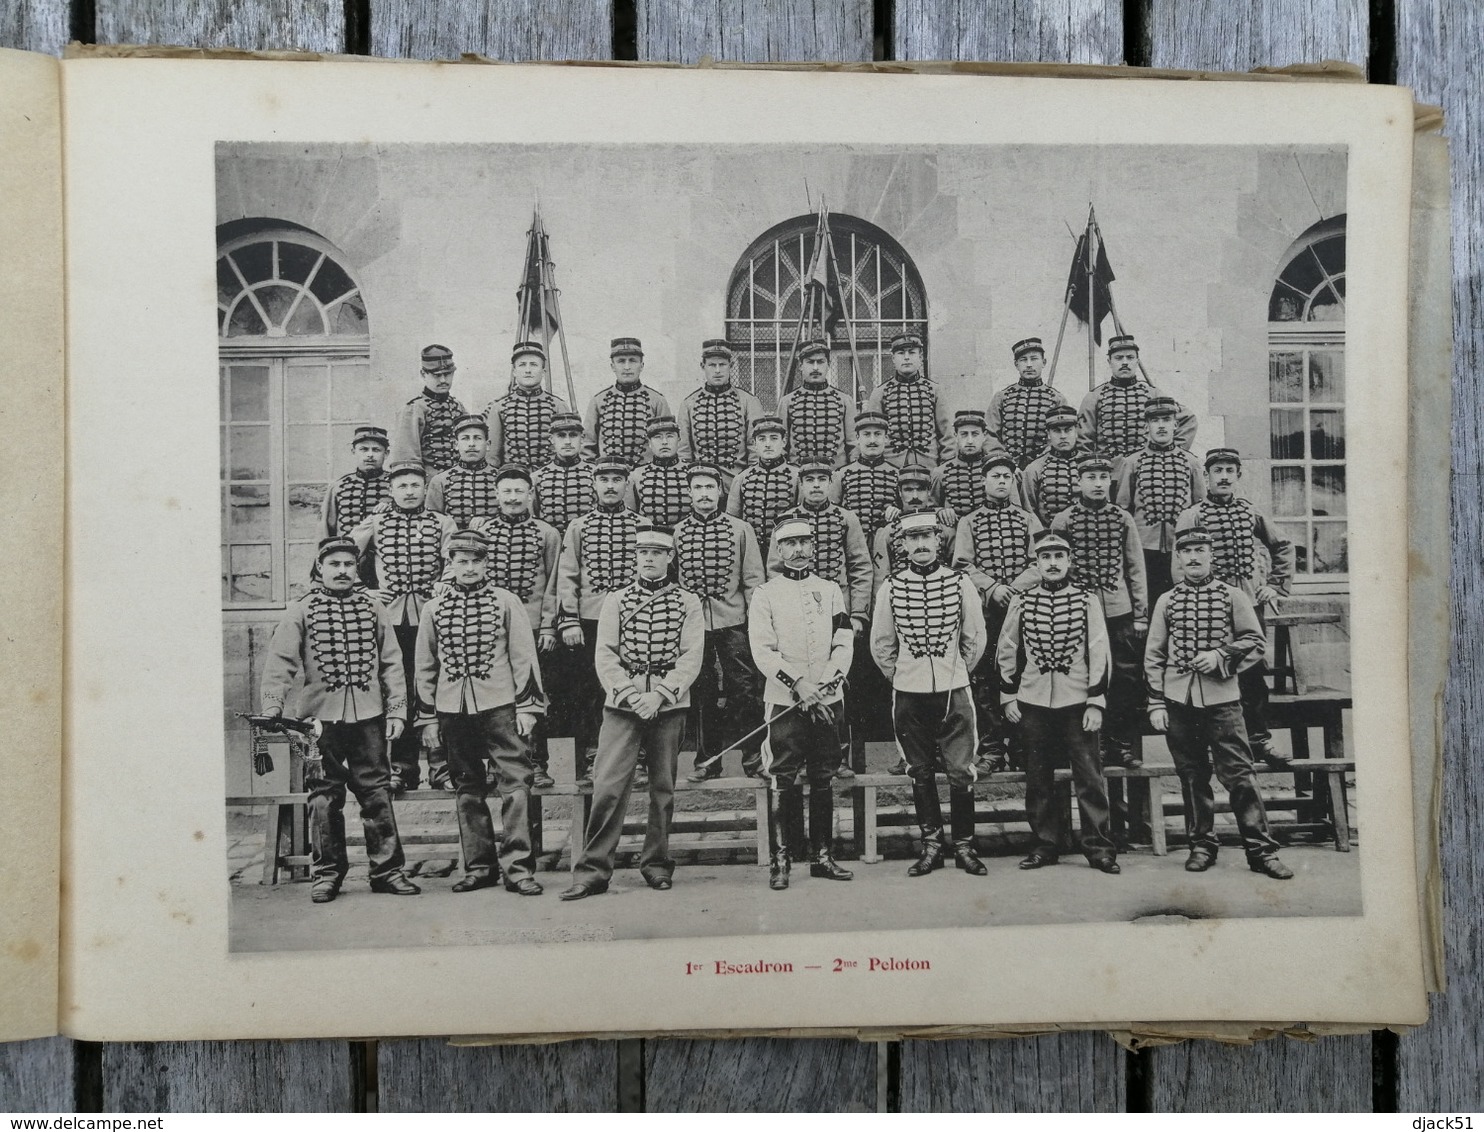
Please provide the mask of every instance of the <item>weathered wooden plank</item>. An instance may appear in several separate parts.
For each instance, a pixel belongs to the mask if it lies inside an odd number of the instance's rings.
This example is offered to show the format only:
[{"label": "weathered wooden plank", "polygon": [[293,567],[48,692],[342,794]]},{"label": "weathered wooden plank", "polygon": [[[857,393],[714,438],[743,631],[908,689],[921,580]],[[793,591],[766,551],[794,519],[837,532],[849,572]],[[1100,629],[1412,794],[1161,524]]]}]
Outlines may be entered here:
[{"label": "weathered wooden plank", "polygon": [[370,0],[370,50],[373,55],[427,59],[453,59],[466,52],[512,61],[609,58],[612,50],[612,0]]},{"label": "weathered wooden plank", "polygon": [[618,1108],[618,1042],[580,1041],[528,1046],[455,1047],[437,1039],[378,1042],[377,1109],[383,1112],[469,1112],[492,1111],[548,1112],[613,1112]]},{"label": "weathered wooden plank", "polygon": [[96,0],[96,37],[98,43],[168,44],[210,48],[231,47],[260,50],[270,49],[339,52],[345,48],[345,6],[342,0],[255,0],[239,3],[202,3],[197,0]]},{"label": "weathered wooden plank", "polygon": [[1153,1052],[1151,1112],[1340,1112],[1371,1111],[1372,1088],[1371,1037],[1362,1035],[1324,1038],[1310,1043],[1281,1038],[1244,1047],[1197,1041],[1158,1049]]},{"label": "weathered wooden plank", "polygon": [[1064,62],[1088,64],[1118,64],[1125,60],[1123,37],[1124,7],[1122,0],[1018,0],[989,4],[973,0],[898,0],[895,6],[895,58],[914,61],[931,59]]},{"label": "weathered wooden plank", "polygon": [[1318,0],[1300,5],[1281,0],[1253,0],[1244,4],[1232,4],[1223,0],[1153,0],[1151,12],[1152,66],[1199,69],[1236,70],[1327,60],[1343,60],[1365,66],[1369,50],[1368,0]]},{"label": "weathered wooden plank", "polygon": [[729,1041],[657,1040],[645,1042],[646,1110],[658,1112],[732,1111],[737,1112],[868,1112],[877,1108],[877,1046],[873,1043],[844,1040],[806,1039],[748,1039]]},{"label": "weathered wooden plank", "polygon": [[0,47],[4,47],[58,54],[69,38],[69,9],[64,0],[8,0],[0,9]]},{"label": "weathered wooden plank", "polygon": [[1446,707],[1442,832],[1447,992],[1433,997],[1430,1023],[1398,1041],[1397,1101],[1400,1111],[1478,1110],[1484,1107],[1484,1084],[1479,1073],[1479,1050],[1484,1047],[1484,943],[1478,924],[1484,893],[1484,799],[1477,742],[1468,741],[1484,729],[1484,649],[1474,628],[1480,601],[1484,599],[1484,529],[1484,486],[1479,477],[1484,458],[1484,410],[1480,407],[1479,378],[1484,369],[1484,221],[1484,144],[1484,108],[1476,79],[1478,45],[1484,41],[1484,12],[1468,0],[1398,0],[1396,36],[1397,81],[1414,89],[1421,100],[1443,105],[1452,152],[1454,319],[1454,402],[1452,452],[1454,473],[1452,493],[1454,656]]},{"label": "weathered wooden plank", "polygon": [[973,1041],[911,1041],[902,1043],[900,1059],[900,1103],[902,1112],[1118,1112],[1126,1109],[1125,1054],[1111,1039],[1101,1034],[1068,1033],[1016,1039]]},{"label": "weathered wooden plank", "polygon": [[720,60],[750,62],[805,60],[856,61],[873,58],[873,6],[870,0],[776,0],[760,5],[740,0],[637,0],[637,51],[640,60],[694,63],[706,54]]},{"label": "weathered wooden plank", "polygon": [[103,1105],[106,1112],[216,1111],[229,1112],[355,1111],[356,1105],[353,1064],[356,1055],[351,1043],[343,1041],[227,1041],[211,1042],[110,1043],[103,1047]]},{"label": "weathered wooden plank", "polygon": [[45,1112],[72,1111],[74,1107],[74,1043],[67,1039],[57,1037],[21,1042],[0,1043],[0,1109],[19,1112]]}]

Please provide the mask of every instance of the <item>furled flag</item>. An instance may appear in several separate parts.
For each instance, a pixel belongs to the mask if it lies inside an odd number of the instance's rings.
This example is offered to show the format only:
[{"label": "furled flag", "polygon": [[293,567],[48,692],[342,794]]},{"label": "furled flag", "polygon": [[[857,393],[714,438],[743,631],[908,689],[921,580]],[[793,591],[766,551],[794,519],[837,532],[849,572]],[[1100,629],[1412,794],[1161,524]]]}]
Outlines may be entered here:
[{"label": "furled flag", "polygon": [[[1110,312],[1112,303],[1110,285],[1115,276],[1108,259],[1101,232],[1090,210],[1087,228],[1078,239],[1067,287],[1067,301],[1070,312],[1084,323],[1092,326],[1094,341],[1101,345],[1101,324]],[[1094,248],[1091,273],[1089,273],[1089,247]]]},{"label": "furled flag", "polygon": [[547,290],[547,281],[544,268],[549,256],[548,239],[538,210],[534,212],[532,225],[527,234],[528,240],[521,280],[517,290],[519,317],[516,341],[539,341],[546,345],[559,328],[556,306]]}]

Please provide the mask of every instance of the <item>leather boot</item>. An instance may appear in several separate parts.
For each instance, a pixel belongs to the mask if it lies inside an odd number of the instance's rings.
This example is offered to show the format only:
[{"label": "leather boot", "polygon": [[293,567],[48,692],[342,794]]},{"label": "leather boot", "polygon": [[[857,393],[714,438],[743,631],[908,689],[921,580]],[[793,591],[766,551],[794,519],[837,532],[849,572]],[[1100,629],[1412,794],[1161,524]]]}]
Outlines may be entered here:
[{"label": "leather boot", "polygon": [[785,790],[770,786],[767,792],[767,813],[770,856],[769,861],[769,887],[773,890],[786,890],[789,885],[790,860],[785,834],[787,802]]},{"label": "leather boot", "polygon": [[935,785],[930,783],[913,782],[913,797],[916,813],[922,832],[922,851],[919,860],[908,868],[908,876],[924,876],[943,865],[943,822],[941,806]]},{"label": "leather boot", "polygon": [[790,860],[807,861],[809,854],[809,846],[806,823],[804,796],[802,784],[793,781],[785,789],[785,819],[784,828],[787,850]]},{"label": "leather boot", "polygon": [[956,867],[976,876],[987,874],[987,869],[977,856],[973,843],[975,819],[975,797],[972,790],[958,787],[950,787],[950,805],[952,845]]},{"label": "leather boot", "polygon": [[853,876],[851,872],[837,865],[832,856],[834,799],[830,783],[811,785],[809,812],[809,829],[812,851],[810,862],[810,877],[849,882]]}]

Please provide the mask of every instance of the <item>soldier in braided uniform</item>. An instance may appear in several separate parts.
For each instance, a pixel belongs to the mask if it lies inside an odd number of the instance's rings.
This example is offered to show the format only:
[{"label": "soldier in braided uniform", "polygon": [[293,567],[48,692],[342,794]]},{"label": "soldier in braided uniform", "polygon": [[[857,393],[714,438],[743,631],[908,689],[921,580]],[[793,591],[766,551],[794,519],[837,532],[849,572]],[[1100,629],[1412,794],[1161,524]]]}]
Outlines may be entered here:
[{"label": "soldier in braided uniform", "polygon": [[[425,508],[426,476],[420,463],[393,464],[388,471],[392,505],[365,517],[351,535],[363,555],[369,554],[380,589],[373,594],[386,606],[402,653],[405,684],[409,690],[416,689],[415,650],[417,631],[423,605],[430,597],[444,570],[443,546],[458,529],[452,517]],[[392,789],[396,793],[416,788],[421,778],[419,763],[419,739],[415,729],[410,727],[391,743]],[[441,748],[428,748],[429,785],[442,786],[447,777]]]},{"label": "soldier in braided uniform", "polygon": [[[1082,443],[1088,450],[1112,459],[1126,455],[1144,444],[1143,411],[1145,402],[1158,392],[1153,385],[1138,376],[1140,368],[1138,348],[1132,336],[1118,335],[1109,339],[1108,356],[1112,373],[1109,381],[1097,386],[1084,397],[1079,412],[1079,428]],[[1196,435],[1197,423],[1191,412],[1179,409],[1175,431],[1176,443],[1188,450]]]},{"label": "soldier in braided uniform", "polygon": [[673,528],[690,509],[687,470],[678,457],[679,431],[675,417],[663,416],[651,420],[648,425],[648,462],[637,467],[629,478],[625,498],[628,507],[657,525]]},{"label": "soldier in braided uniform", "polygon": [[[955,455],[931,470],[933,498],[939,508],[941,522],[956,527],[959,520],[984,503],[983,487],[987,457],[1005,452],[997,443],[987,452],[986,416],[981,410],[959,410],[954,417]],[[1023,502],[1019,469],[1012,467],[1012,499],[1017,505]]]},{"label": "soldier in braided uniform", "polygon": [[429,510],[449,515],[461,529],[466,529],[476,517],[493,514],[497,509],[496,471],[488,463],[488,426],[483,416],[472,414],[460,418],[454,428],[458,459],[455,465],[431,477],[428,483],[425,503]]},{"label": "soldier in braided uniform", "polygon": [[755,460],[732,480],[726,511],[752,525],[759,547],[769,545],[773,526],[781,514],[796,504],[798,489],[798,468],[786,461],[784,454],[786,435],[782,418],[766,414],[752,421],[752,450]]},{"label": "soldier in braided uniform", "polygon": [[710,339],[703,343],[701,363],[702,386],[684,398],[678,418],[681,432],[680,455],[682,462],[707,462],[721,467],[727,478],[724,487],[730,488],[733,480],[747,464],[752,423],[765,414],[762,405],[753,394],[732,384],[734,351],[724,339]]},{"label": "soldier in braided uniform", "polygon": [[[903,513],[932,507],[931,471],[920,465],[906,465],[896,471],[896,506],[888,509],[888,521],[878,529],[872,544],[873,576],[873,591],[878,592],[888,577],[906,566],[908,560],[900,518]],[[944,523],[940,512],[938,519],[940,542],[940,561],[948,565],[952,560],[957,525]]]},{"label": "soldier in braided uniform", "polygon": [[533,513],[563,534],[572,520],[591,509],[595,501],[592,480],[592,464],[581,458],[582,428],[581,418],[574,413],[554,415],[550,427],[553,456],[551,461],[533,470]]},{"label": "soldier in braided uniform", "polygon": [[[434,707],[437,717],[425,723],[429,747],[444,743],[457,797],[456,809],[465,873],[451,888],[458,894],[496,885],[502,872],[507,891],[529,897],[544,891],[536,878],[528,807],[533,773],[527,743],[545,706],[534,638],[528,618],[515,594],[492,583],[488,576],[489,545],[478,532],[462,532],[447,543],[452,583],[423,607],[417,641],[416,669],[420,699]],[[487,795],[486,760],[493,765],[500,797],[503,838],[497,849]]]},{"label": "soldier in braided uniform", "polygon": [[356,469],[336,481],[326,493],[321,512],[323,537],[331,537],[351,531],[368,514],[389,501],[390,495],[384,465],[389,445],[386,430],[373,426],[356,427],[351,446],[356,459]]},{"label": "soldier in braided uniform", "polygon": [[789,458],[796,464],[824,461],[833,469],[842,467],[848,462],[855,443],[854,406],[845,394],[831,385],[829,379],[831,346],[827,339],[817,338],[804,343],[799,350],[800,385],[784,395],[779,404],[779,412],[787,428]]},{"label": "soldier in braided uniform", "polygon": [[885,454],[888,439],[886,418],[881,413],[862,411],[854,415],[855,459],[835,473],[831,489],[831,501],[854,513],[859,521],[868,546],[873,545],[876,533],[886,521],[897,513],[897,469],[886,461]]},{"label": "soldier in braided uniform", "polygon": [[348,786],[361,810],[372,892],[411,896],[420,890],[403,875],[404,856],[393,810],[386,744],[399,738],[407,722],[407,689],[400,650],[385,607],[357,587],[358,546],[349,538],[333,537],[321,541],[317,554],[318,582],[306,596],[289,604],[271,639],[261,681],[261,709],[264,715],[280,717],[297,679],[302,678],[292,715],[317,719],[323,728],[319,741],[322,770],[307,779],[311,850],[311,901],[326,904],[336,899],[348,870],[343,809]]},{"label": "soldier in braided uniform", "polygon": [[593,484],[596,502],[592,509],[572,521],[565,532],[559,564],[557,627],[564,647],[578,651],[577,678],[572,689],[573,707],[572,729],[577,761],[577,782],[588,782],[603,712],[593,660],[598,634],[598,622],[606,597],[633,581],[635,536],[641,519],[622,502],[629,474],[628,464],[613,458],[603,458],[593,464]]},{"label": "soldier in braided uniform", "polygon": [[[968,578],[941,565],[938,517],[929,510],[909,513],[901,519],[908,557],[907,567],[891,575],[877,595],[870,640],[872,656],[893,687],[893,720],[897,743],[913,781],[913,800],[922,836],[922,857],[908,869],[908,876],[922,876],[942,867],[945,848],[954,855],[957,867],[977,876],[987,873],[973,846],[976,729],[968,676],[985,651],[987,640],[978,596]],[[950,827],[946,831],[934,773],[940,757],[950,785]]]},{"label": "soldier in braided uniform", "polygon": [[1111,462],[1100,456],[1085,456],[1079,463],[1079,494],[1076,501],[1054,517],[1049,528],[1064,535],[1072,547],[1072,577],[1076,586],[1100,597],[1108,631],[1113,670],[1109,686],[1107,720],[1103,731],[1104,761],[1134,768],[1142,763],[1133,746],[1142,733],[1143,709],[1141,694],[1142,642],[1148,628],[1148,606],[1144,559],[1138,533],[1130,514],[1108,501],[1111,488]]},{"label": "soldier in braided uniform", "polygon": [[1077,412],[1069,406],[1064,405],[1048,411],[1045,418],[1046,450],[1025,468],[1022,481],[1025,504],[1044,524],[1049,524],[1056,514],[1072,504],[1077,497],[1079,477],[1077,464],[1084,452],[1078,447]]},{"label": "soldier in braided uniform", "polygon": [[[475,519],[469,528],[484,537],[489,547],[489,582],[511,593],[522,603],[537,641],[543,686],[548,689],[548,713],[557,688],[570,678],[562,663],[568,657],[559,649],[556,627],[557,597],[557,575],[562,538],[552,526],[530,515],[531,475],[522,465],[510,464],[496,474],[498,508],[494,514]],[[530,752],[534,768],[533,786],[550,789],[555,784],[549,772],[548,719],[544,713],[530,738]]]},{"label": "soldier in braided uniform", "polygon": [[855,632],[840,585],[817,574],[816,526],[802,510],[783,518],[776,528],[770,558],[779,562],[777,572],[760,588],[750,612],[748,629],[752,655],[767,681],[764,695],[768,717],[768,736],[763,745],[763,773],[767,781],[771,889],[787,889],[792,854],[804,842],[801,775],[807,775],[810,787],[809,825],[810,876],[848,882],[853,874],[834,863],[832,849],[834,808],[831,749],[837,742],[843,714],[841,683],[851,664]]},{"label": "soldier in braided uniform", "polygon": [[898,467],[916,463],[931,466],[954,456],[954,440],[947,404],[938,386],[923,374],[923,340],[919,335],[908,333],[893,337],[890,346],[895,371],[893,376],[880,384],[867,401],[866,408],[887,416],[890,442],[887,459]]},{"label": "soldier in braided uniform", "polygon": [[640,340],[631,336],[611,339],[610,362],[615,378],[614,384],[600,391],[590,401],[584,417],[584,455],[591,460],[603,458],[619,459],[634,468],[645,459],[648,436],[647,424],[656,418],[672,416],[672,412],[665,398],[655,390],[642,383],[643,355]]},{"label": "soldier in braided uniform", "polygon": [[1019,376],[1017,381],[999,390],[992,396],[987,417],[987,430],[995,443],[1009,452],[1023,470],[1044,450],[1046,438],[1044,423],[1048,412],[1069,405],[1060,392],[1042,380],[1045,361],[1044,346],[1039,338],[1031,337],[1015,343],[1012,349],[1013,360]]},{"label": "soldier in braided uniform", "polygon": [[423,390],[400,410],[391,439],[389,463],[420,462],[434,473],[451,467],[457,459],[453,428],[456,422],[466,414],[466,408],[449,393],[456,368],[451,350],[446,346],[434,344],[424,348],[421,355]]},{"label": "soldier in braided uniform", "polygon": [[1150,604],[1171,587],[1171,558],[1177,518],[1204,496],[1204,479],[1199,458],[1176,444],[1174,434],[1178,403],[1171,397],[1153,396],[1145,403],[1144,414],[1147,439],[1145,446],[1122,458],[1116,471],[1112,500],[1133,515],[1143,547]]},{"label": "soldier in braided uniform", "polygon": [[533,470],[551,459],[550,431],[552,420],[558,415],[573,412],[565,401],[545,388],[547,361],[544,347],[539,342],[519,342],[512,350],[511,386],[506,395],[491,402],[484,413],[489,425],[489,462],[494,468],[514,463]]},{"label": "soldier in braided uniform", "polygon": [[[751,525],[720,510],[723,473],[715,464],[692,464],[688,470],[690,510],[673,530],[679,585],[698,596],[702,607],[705,629],[704,655],[691,700],[696,750],[694,768],[688,779],[695,783],[722,776],[722,757],[735,741],[754,729],[761,720],[760,677],[754,669],[747,639],[748,609],[754,592],[765,580],[763,561]],[[742,751],[743,763],[751,766],[760,761],[760,741]]]},{"label": "soldier in braided uniform", "polygon": [[[1295,565],[1294,545],[1251,502],[1234,494],[1242,472],[1241,455],[1234,447],[1209,450],[1204,460],[1209,485],[1206,499],[1184,511],[1176,522],[1177,531],[1198,527],[1207,531],[1213,539],[1213,571],[1218,581],[1239,588],[1254,606],[1266,639],[1265,613],[1289,592]],[[1254,757],[1276,770],[1286,770],[1290,760],[1273,748],[1267,722],[1268,689],[1265,658],[1260,653],[1256,662],[1238,673],[1245,725]],[[1260,574],[1256,543],[1261,543],[1268,551],[1269,567],[1266,576]],[[1177,562],[1174,581],[1181,580]]]},{"label": "soldier in braided uniform", "polygon": [[[989,641],[997,641],[1014,595],[1037,584],[1037,575],[1031,549],[1033,536],[1043,528],[1039,520],[1013,502],[1017,469],[1012,455],[1002,450],[985,459],[981,492],[985,502],[957,522],[952,566],[969,577],[980,597]],[[976,770],[981,775],[1008,769],[1011,731],[1000,709],[1000,682],[993,649],[987,649],[984,657],[970,675],[977,717],[979,746]]]},{"label": "soldier in braided uniform", "polygon": [[1067,814],[1054,786],[1054,770],[1061,764],[1070,764],[1080,810],[1079,830],[1082,849],[1091,866],[1111,875],[1121,872],[1110,830],[1110,804],[1096,739],[1102,722],[1111,665],[1104,619],[1098,599],[1070,582],[1070,544],[1056,532],[1044,531],[1036,535],[1035,552],[1038,584],[1013,600],[998,640],[997,661],[1005,718],[1019,727],[1026,770],[1026,809],[1035,844],[1018,868],[1028,871],[1055,864],[1067,830]]},{"label": "soldier in braided uniform", "polygon": [[1190,851],[1184,869],[1203,873],[1215,863],[1219,846],[1214,827],[1215,803],[1210,780],[1213,772],[1226,788],[1250,869],[1278,880],[1294,876],[1278,858],[1254,772],[1242,712],[1237,674],[1258,661],[1266,642],[1252,604],[1240,589],[1215,579],[1212,573],[1212,537],[1202,529],[1190,528],[1177,535],[1176,549],[1183,580],[1156,603],[1144,661],[1151,727],[1165,735],[1181,781]]},{"label": "soldier in braided uniform", "polygon": [[647,527],[636,534],[634,580],[605,597],[598,630],[596,670],[602,689],[602,721],[590,812],[580,850],[574,852],[573,885],[561,894],[561,900],[577,900],[607,891],[638,761],[642,751],[648,770],[649,809],[645,841],[640,858],[640,872],[650,888],[664,892],[672,887],[675,863],[669,854],[668,838],[673,815],[673,793],[678,754],[689,703],[689,691],[700,670],[704,648],[704,620],[699,598],[668,579],[673,555],[673,535],[660,528]]}]

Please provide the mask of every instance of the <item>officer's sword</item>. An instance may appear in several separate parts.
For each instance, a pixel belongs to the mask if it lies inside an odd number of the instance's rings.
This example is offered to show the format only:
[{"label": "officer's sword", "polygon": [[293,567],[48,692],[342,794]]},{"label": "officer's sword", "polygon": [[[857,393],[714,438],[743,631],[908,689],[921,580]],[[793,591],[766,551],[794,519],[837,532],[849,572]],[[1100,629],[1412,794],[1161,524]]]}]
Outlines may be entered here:
[{"label": "officer's sword", "polygon": [[[787,707],[776,715],[768,719],[761,725],[729,745],[729,749],[739,749],[754,739],[765,734],[772,724],[789,714],[805,706],[801,700]],[[819,687],[819,693],[823,695],[834,691],[845,679],[845,673],[837,673],[835,677]]]}]

